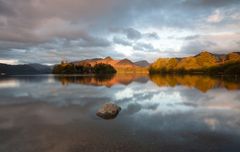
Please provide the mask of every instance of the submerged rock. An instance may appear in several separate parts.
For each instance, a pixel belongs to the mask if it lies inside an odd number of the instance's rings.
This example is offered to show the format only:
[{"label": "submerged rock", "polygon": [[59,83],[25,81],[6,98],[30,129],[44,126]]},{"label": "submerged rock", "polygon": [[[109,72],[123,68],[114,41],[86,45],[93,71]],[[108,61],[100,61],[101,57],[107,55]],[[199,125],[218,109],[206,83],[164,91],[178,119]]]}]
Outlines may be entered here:
[{"label": "submerged rock", "polygon": [[96,114],[98,116],[104,119],[113,119],[117,116],[121,109],[122,108],[117,105],[112,103],[107,103],[105,104],[100,108]]}]

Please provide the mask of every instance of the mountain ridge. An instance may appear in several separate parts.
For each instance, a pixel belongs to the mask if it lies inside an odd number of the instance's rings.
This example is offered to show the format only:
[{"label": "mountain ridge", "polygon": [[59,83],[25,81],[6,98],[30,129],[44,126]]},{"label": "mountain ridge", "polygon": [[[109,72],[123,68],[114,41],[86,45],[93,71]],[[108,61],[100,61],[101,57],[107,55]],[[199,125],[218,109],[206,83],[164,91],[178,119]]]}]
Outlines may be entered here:
[{"label": "mountain ridge", "polygon": [[146,67],[147,66],[143,66],[135,64],[135,62],[133,62],[130,60],[126,58],[120,60],[111,58],[109,55],[108,57],[102,58],[98,58],[88,59],[77,61],[69,62],[70,64],[74,64],[75,66],[84,65],[88,65],[95,66],[97,64],[101,63],[105,64],[109,64],[115,68],[118,72],[119,73],[137,72],[138,73],[146,73],[148,71]]},{"label": "mountain ridge", "polygon": [[30,75],[43,74],[50,74],[52,70],[52,67],[49,66],[36,63],[24,64],[16,65],[12,65],[0,63],[0,74],[3,75],[25,75],[32,74]]},{"label": "mountain ridge", "polygon": [[142,67],[147,67],[151,64],[147,61],[145,60],[142,60],[134,62],[134,64]]},{"label": "mountain ridge", "polygon": [[195,70],[206,69],[212,68],[214,67],[223,70],[221,67],[225,66],[225,67],[231,64],[236,63],[233,67],[238,67],[236,62],[240,62],[240,52],[233,52],[226,54],[217,54],[211,53],[207,51],[203,51],[198,54],[197,55],[179,58],[159,58],[149,66],[151,67],[149,68],[150,72],[161,72],[159,71],[165,72],[169,72],[184,71]]}]

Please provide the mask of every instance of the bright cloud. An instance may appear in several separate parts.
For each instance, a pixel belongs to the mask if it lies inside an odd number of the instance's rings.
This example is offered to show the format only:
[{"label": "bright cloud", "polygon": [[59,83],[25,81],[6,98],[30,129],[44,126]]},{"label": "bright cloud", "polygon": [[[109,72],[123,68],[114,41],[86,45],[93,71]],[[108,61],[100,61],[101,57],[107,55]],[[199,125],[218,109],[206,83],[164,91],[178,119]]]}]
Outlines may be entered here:
[{"label": "bright cloud", "polygon": [[221,14],[220,10],[215,10],[214,13],[207,18],[207,21],[211,23],[217,23],[221,22],[224,18],[225,17]]}]

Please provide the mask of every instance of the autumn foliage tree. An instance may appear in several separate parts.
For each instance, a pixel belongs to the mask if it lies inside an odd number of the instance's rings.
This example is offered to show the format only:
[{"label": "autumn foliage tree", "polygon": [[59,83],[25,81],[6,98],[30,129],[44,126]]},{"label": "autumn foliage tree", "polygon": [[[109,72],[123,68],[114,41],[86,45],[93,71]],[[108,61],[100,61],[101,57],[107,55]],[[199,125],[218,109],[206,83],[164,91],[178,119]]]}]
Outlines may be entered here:
[{"label": "autumn foliage tree", "polygon": [[93,66],[90,65],[92,64],[89,64],[75,65],[72,63],[60,63],[62,64],[55,65],[52,72],[54,74],[113,74],[117,72],[114,67],[109,64],[105,64],[101,63],[96,64]]},{"label": "autumn foliage tree", "polygon": [[230,75],[232,74],[237,75],[235,74],[240,75],[240,53],[236,52],[223,56],[215,55],[206,51],[204,51],[197,55],[178,59],[176,58],[161,58],[156,61],[152,64],[150,65],[149,70],[150,73],[179,73],[183,74],[186,73],[190,73],[215,74],[225,74]]}]

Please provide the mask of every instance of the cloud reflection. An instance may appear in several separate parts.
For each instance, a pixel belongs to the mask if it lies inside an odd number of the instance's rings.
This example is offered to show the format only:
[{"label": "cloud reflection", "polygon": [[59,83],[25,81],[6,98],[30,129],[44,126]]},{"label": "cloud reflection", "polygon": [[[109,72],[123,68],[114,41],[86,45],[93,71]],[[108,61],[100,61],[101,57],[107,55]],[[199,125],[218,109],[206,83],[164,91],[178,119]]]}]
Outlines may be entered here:
[{"label": "cloud reflection", "polygon": [[[81,81],[75,77],[67,78],[67,85],[55,77],[51,76],[39,77],[16,77],[5,79],[0,82],[12,80],[16,81],[20,85],[17,87],[8,87],[0,88],[0,132],[5,133],[16,131],[16,128],[22,129],[24,134],[16,134],[13,138],[22,140],[22,136],[26,137],[30,139],[41,136],[45,140],[31,140],[37,142],[30,145],[40,145],[46,143],[45,139],[51,139],[47,142],[56,141],[56,146],[64,139],[78,143],[82,139],[91,138],[91,143],[105,145],[106,140],[101,140],[105,137],[114,141],[120,137],[121,141],[129,140],[124,145],[130,145],[131,140],[137,139],[146,143],[167,144],[166,148],[174,143],[181,144],[183,147],[196,146],[202,147],[211,144],[219,148],[219,146],[234,145],[240,141],[240,104],[239,99],[240,89],[229,90],[220,85],[213,85],[216,86],[204,92],[198,89],[200,87],[194,87],[197,81],[206,82],[211,79],[204,80],[194,77],[192,81],[182,78],[175,78],[167,79],[161,78],[155,78],[163,84],[165,80],[166,85],[156,85],[155,81],[143,81],[146,83],[141,83],[137,81],[129,81],[128,85],[124,85],[120,83],[113,84],[111,88],[106,86],[107,82],[101,82],[100,85],[95,85],[95,81],[91,78],[90,84],[81,78]],[[122,110],[118,117],[112,121],[100,121],[95,114],[98,108],[106,102],[113,102],[120,106]],[[166,81],[172,79],[181,82],[170,86]],[[10,140],[4,141],[10,145]],[[17,96],[26,94],[28,96]],[[121,78],[125,80],[128,78]]]},{"label": "cloud reflection", "polygon": [[19,82],[15,80],[7,80],[1,81],[0,79],[0,88],[6,88],[19,87]]}]

